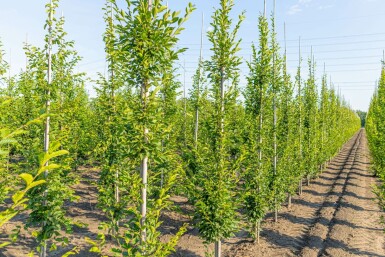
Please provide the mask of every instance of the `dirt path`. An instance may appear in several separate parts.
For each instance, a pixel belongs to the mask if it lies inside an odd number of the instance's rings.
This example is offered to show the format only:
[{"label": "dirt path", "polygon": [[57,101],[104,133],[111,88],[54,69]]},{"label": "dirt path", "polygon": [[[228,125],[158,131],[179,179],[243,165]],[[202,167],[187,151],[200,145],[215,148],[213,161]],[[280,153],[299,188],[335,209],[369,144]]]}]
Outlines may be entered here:
[{"label": "dirt path", "polygon": [[306,257],[329,256],[385,256],[385,235],[379,222],[382,214],[374,200],[375,196],[372,191],[372,186],[378,182],[369,172],[369,167],[367,141],[364,130],[360,130],[342,149],[329,165],[325,172],[317,179],[311,183],[311,187],[306,187],[302,196],[296,198],[291,209],[284,208],[281,212],[279,222],[274,224],[269,218],[264,226],[263,239],[261,244],[257,246],[250,242],[238,244],[228,251],[227,256],[237,257],[256,256],[302,256]]},{"label": "dirt path", "polygon": [[[280,212],[278,222],[274,223],[272,217],[268,215],[264,222],[259,245],[254,244],[246,232],[242,231],[232,238],[223,243],[224,257],[291,256],[317,257],[322,256],[385,256],[385,235],[380,221],[381,213],[375,201],[372,186],[379,182],[369,172],[369,166],[367,142],[364,129],[343,146],[340,152],[332,161],[318,179],[312,181],[310,186],[305,186],[302,195],[293,198],[292,208],[283,207]],[[84,169],[81,182],[75,189],[77,194],[81,197],[79,202],[70,204],[66,207],[70,216],[76,221],[86,223],[87,227],[74,229],[74,234],[70,236],[71,245],[55,252],[51,252],[49,256],[58,256],[78,245],[82,252],[74,256],[90,257],[97,256],[87,250],[91,247],[84,241],[84,237],[95,238],[98,232],[98,225],[104,218],[103,214],[96,209],[97,195],[95,184],[98,178],[99,171],[89,167]],[[193,207],[187,203],[187,199],[182,197],[172,197],[175,203],[181,211],[177,212],[173,211],[167,212],[162,215],[162,228],[163,239],[167,240],[184,222],[190,222],[193,211]],[[181,238],[176,251],[171,257],[204,257],[206,250],[197,230],[190,226],[188,232]],[[34,247],[34,241],[29,232],[23,231],[18,241],[5,249],[0,249],[0,257],[16,257],[27,256],[28,252]],[[26,214],[19,216],[0,230],[0,244],[16,225],[21,225],[26,218]]]}]

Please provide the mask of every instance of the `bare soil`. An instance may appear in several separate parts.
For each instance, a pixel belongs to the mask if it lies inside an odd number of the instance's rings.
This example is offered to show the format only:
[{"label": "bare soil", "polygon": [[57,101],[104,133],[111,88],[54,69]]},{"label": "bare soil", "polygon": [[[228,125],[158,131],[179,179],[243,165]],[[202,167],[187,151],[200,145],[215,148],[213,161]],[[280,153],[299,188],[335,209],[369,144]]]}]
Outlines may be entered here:
[{"label": "bare soil", "polygon": [[[344,145],[339,153],[329,164],[323,173],[308,186],[304,186],[303,195],[293,197],[291,208],[283,206],[279,214],[279,221],[275,223],[270,213],[263,222],[263,228],[259,245],[253,242],[246,231],[241,231],[232,238],[223,242],[224,257],[285,256],[303,256],[307,257],[326,256],[385,256],[385,242],[384,225],[380,223],[383,214],[377,205],[373,191],[373,186],[380,182],[370,172],[369,155],[365,131],[363,129]],[[71,244],[56,251],[49,253],[49,256],[60,256],[77,245],[81,249],[79,254],[72,256],[98,256],[94,253],[89,253],[90,246],[85,242],[84,237],[96,238],[99,223],[104,220],[103,214],[96,208],[97,192],[95,184],[98,177],[98,170],[88,167],[84,167],[80,184],[75,187],[76,194],[80,196],[80,200],[67,206],[68,214],[74,221],[88,224],[84,227],[75,227],[74,234],[69,236]],[[163,224],[161,228],[163,236],[162,240],[167,240],[173,234],[185,223],[190,223],[193,212],[193,208],[184,197],[174,196],[172,199],[181,211],[167,211],[162,216]],[[197,230],[190,225],[187,232],[181,239],[175,252],[171,257],[204,257],[206,249]],[[34,246],[34,241],[27,230],[22,232],[18,242],[0,250],[0,256],[13,257],[26,256]],[[0,229],[0,244],[17,225],[21,225],[27,214],[22,214]],[[208,249],[212,250],[213,246],[209,244]],[[109,242],[108,249],[113,244]]]}]

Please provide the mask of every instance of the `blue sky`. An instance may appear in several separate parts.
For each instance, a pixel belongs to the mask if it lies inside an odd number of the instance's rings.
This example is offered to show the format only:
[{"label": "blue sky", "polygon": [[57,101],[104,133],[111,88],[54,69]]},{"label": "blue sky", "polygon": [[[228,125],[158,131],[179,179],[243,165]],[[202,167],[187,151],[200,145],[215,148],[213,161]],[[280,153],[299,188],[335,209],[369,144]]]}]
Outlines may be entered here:
[{"label": "blue sky", "polygon": [[[276,0],[276,19],[278,38],[283,48],[284,42],[283,24],[286,23],[287,39],[288,63],[290,72],[295,72],[298,61],[298,37],[302,40],[303,73],[307,71],[306,63],[312,45],[317,65],[318,82],[320,80],[324,64],[335,86],[340,88],[341,92],[354,109],[366,110],[374,89],[375,82],[379,77],[382,57],[385,46],[385,1],[381,0]],[[68,39],[75,40],[77,49],[83,59],[78,71],[85,71],[90,77],[94,77],[97,72],[104,72],[105,68],[102,36],[104,29],[102,6],[103,8],[105,0],[61,0],[59,14],[63,13],[66,18],[65,28],[68,33]],[[48,0],[15,0],[11,1],[3,1],[0,11],[0,37],[4,45],[7,60],[11,60],[13,75],[25,67],[25,58],[22,48],[27,37],[29,43],[35,45],[42,45],[44,33],[43,27],[46,17],[44,6]],[[205,19],[205,31],[210,29],[210,16],[220,0],[196,0],[191,2],[195,4],[197,9],[185,25],[186,29],[180,37],[180,46],[190,48],[180,59],[180,64],[186,66],[186,83],[187,89],[191,84],[191,77],[195,69],[199,53],[201,18],[203,12]],[[247,61],[250,55],[251,42],[257,42],[258,35],[257,26],[258,15],[263,11],[263,0],[235,0],[235,7],[233,12],[234,20],[242,10],[246,10],[246,19],[243,23],[239,35],[242,40],[240,55]],[[171,9],[183,10],[189,1],[183,0],[168,0]],[[205,38],[204,45],[204,56],[208,58],[210,46]],[[267,0],[269,15],[273,7],[273,0]],[[243,77],[247,75],[246,63],[241,66]],[[88,87],[90,94],[95,94],[91,83]],[[180,78],[183,82],[184,70],[180,69]]]}]

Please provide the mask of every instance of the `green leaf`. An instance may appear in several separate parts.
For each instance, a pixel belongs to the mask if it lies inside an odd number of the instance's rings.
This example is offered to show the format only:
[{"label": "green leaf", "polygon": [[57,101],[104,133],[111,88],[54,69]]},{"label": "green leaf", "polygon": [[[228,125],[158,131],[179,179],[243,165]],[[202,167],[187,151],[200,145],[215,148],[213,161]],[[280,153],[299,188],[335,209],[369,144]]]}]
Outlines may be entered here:
[{"label": "green leaf", "polygon": [[11,242],[5,242],[1,244],[0,245],[0,249],[5,247],[6,246],[11,244]]},{"label": "green leaf", "polygon": [[49,171],[60,168],[61,166],[57,164],[50,164],[46,166],[43,166],[39,169],[38,174],[39,175],[45,171]]},{"label": "green leaf", "polygon": [[25,193],[24,191],[19,191],[15,193],[12,197],[12,199],[15,204],[17,203],[24,197]]},{"label": "green leaf", "polygon": [[38,180],[40,181],[35,181],[30,184],[26,189],[26,190],[30,190],[30,189],[42,184],[43,184],[47,181],[43,180]]},{"label": "green leaf", "polygon": [[23,173],[18,176],[21,177],[25,182],[28,187],[31,183],[32,183],[34,178],[33,177],[31,174]]}]

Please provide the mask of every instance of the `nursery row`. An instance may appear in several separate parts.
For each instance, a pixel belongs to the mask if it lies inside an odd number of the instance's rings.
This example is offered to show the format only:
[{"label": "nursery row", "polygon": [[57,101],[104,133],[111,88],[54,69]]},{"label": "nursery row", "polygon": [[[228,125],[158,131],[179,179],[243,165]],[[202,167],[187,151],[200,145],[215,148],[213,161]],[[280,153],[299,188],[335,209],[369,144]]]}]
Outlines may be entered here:
[{"label": "nursery row", "polygon": [[[0,201],[3,208],[0,214],[0,227],[23,211],[28,213],[24,229],[31,231],[36,241],[36,249],[30,250],[43,256],[67,244],[74,225],[67,214],[65,206],[78,198],[73,188],[79,179],[79,168],[86,165],[98,167],[98,208],[106,216],[97,239],[89,239],[91,251],[101,255],[134,256],[167,256],[173,251],[180,237],[187,229],[184,225],[169,241],[160,240],[160,217],[164,210],[175,207],[169,195],[184,195],[194,207],[193,226],[199,229],[200,236],[207,244],[215,243],[215,255],[220,257],[222,241],[241,229],[246,229],[258,241],[262,220],[268,212],[275,212],[275,220],[281,205],[297,193],[301,194],[303,182],[309,183],[322,172],[325,165],[360,128],[360,119],[328,81],[325,73],[318,85],[315,74],[316,66],[314,55],[308,58],[308,75],[301,74],[301,61],[296,75],[292,78],[287,71],[285,49],[277,43],[273,13],[270,18],[261,14],[251,59],[247,63],[249,70],[245,86],[240,83],[240,40],[237,35],[246,14],[241,13],[235,23],[230,17],[234,4],[232,0],[221,0],[211,18],[211,29],[206,35],[211,44],[211,51],[207,58],[201,55],[191,88],[183,97],[179,94],[182,88],[175,68],[179,55],[186,50],[176,47],[185,22],[195,7],[190,3],[183,14],[174,11],[161,0],[125,1],[124,6],[114,0],[107,0],[104,8],[106,29],[103,37],[109,73],[91,82],[86,79],[86,74],[78,73],[76,68],[81,58],[64,30],[65,17],[55,18],[59,0],[53,0],[47,7],[46,35],[43,48],[25,44],[27,62],[24,70],[15,76],[8,76],[8,65],[0,51]],[[368,125],[376,164],[381,167],[381,124],[383,79],[373,102]],[[85,85],[95,84],[98,96],[91,98],[86,94]],[[103,247],[107,240],[112,240],[116,246],[109,254]],[[19,228],[0,247],[5,247],[17,239]],[[66,254],[76,254],[76,248]]]},{"label": "nursery row", "polygon": [[[385,156],[383,151],[385,144],[385,99],[385,64],[383,59],[383,62],[380,79],[379,79],[376,90],[371,100],[369,110],[366,119],[366,128],[370,151],[372,159],[372,168],[376,176],[378,176],[383,183],[385,180]],[[377,195],[381,208],[385,211],[385,186],[382,182],[381,186],[378,186],[375,191]]]}]

